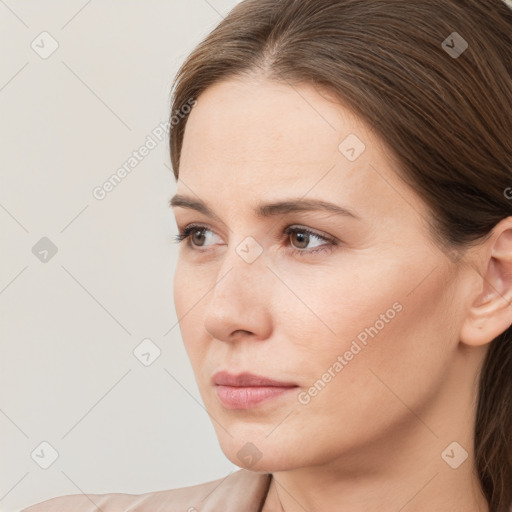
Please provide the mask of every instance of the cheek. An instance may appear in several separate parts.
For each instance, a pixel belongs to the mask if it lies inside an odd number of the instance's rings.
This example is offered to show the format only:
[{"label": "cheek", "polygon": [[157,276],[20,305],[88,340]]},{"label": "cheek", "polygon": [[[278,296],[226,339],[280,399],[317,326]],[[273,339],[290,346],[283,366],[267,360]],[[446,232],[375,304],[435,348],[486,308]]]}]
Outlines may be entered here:
[{"label": "cheek", "polygon": [[[456,337],[446,285],[449,278],[438,270],[411,292],[424,276],[417,267],[410,270],[407,281],[402,278],[404,270],[389,272],[385,278],[358,280],[348,278],[323,286],[318,280],[316,289],[309,292],[310,305],[316,305],[318,316],[336,332],[336,337],[331,333],[309,345],[308,351],[304,337],[300,349],[302,362],[296,362],[304,367],[305,394],[302,398],[308,415],[316,423],[324,425],[328,419],[333,426],[333,435],[338,437],[340,428],[347,432],[370,432],[406,419],[411,414],[404,403],[418,412],[439,388],[450,360],[450,350]],[[343,428],[332,422],[333,417],[344,418]],[[322,332],[329,332],[318,320],[314,325]]]},{"label": "cheek", "polygon": [[173,292],[174,304],[177,316],[179,319],[183,316],[185,306],[189,300],[188,295],[188,290],[186,284],[188,280],[185,274],[183,266],[179,257],[176,265],[173,282]]},{"label": "cheek", "polygon": [[374,256],[366,262],[361,257],[354,254],[345,257],[328,266],[314,268],[310,266],[292,265],[277,269],[286,286],[275,286],[274,297],[269,297],[275,325],[289,333],[280,337],[281,341],[293,340],[305,349],[309,345],[312,353],[337,354],[349,349],[352,341],[357,340],[362,347],[368,347],[371,340],[386,339],[389,345],[399,347],[406,336],[404,330],[415,334],[400,350],[408,351],[413,348],[426,349],[425,345],[419,343],[419,339],[436,330],[442,332],[446,325],[441,326],[439,319],[448,320],[450,304],[446,299],[446,284],[450,277],[443,274],[440,268],[426,278],[425,268],[436,268],[432,262],[425,266],[401,260],[395,255],[386,258],[382,257],[377,261]]},{"label": "cheek", "polygon": [[173,287],[174,302],[176,313],[181,325],[188,327],[189,324],[194,324],[188,319],[192,317],[197,321],[199,312],[209,297],[208,293],[215,283],[214,277],[210,274],[205,273],[204,269],[199,269],[187,263],[186,256],[180,255],[175,268]]},{"label": "cheek", "polygon": [[198,330],[205,324],[201,320],[201,311],[202,305],[199,299],[207,292],[198,285],[197,279],[187,266],[178,259],[174,276],[173,289],[174,305],[183,343],[193,365],[195,361],[194,353],[198,351],[197,341],[203,338]]},{"label": "cheek", "polygon": [[[286,330],[290,335],[281,338],[294,340],[306,348],[309,344],[312,352],[316,353],[342,351],[349,348],[350,341],[360,334],[363,341],[365,328],[372,326],[377,322],[377,326],[380,331],[397,317],[401,308],[399,303],[404,294],[399,284],[393,275],[371,264],[363,265],[355,256],[338,259],[331,264],[317,267],[292,264],[277,270],[285,285],[275,287],[275,296],[271,298],[273,315],[277,326]],[[379,315],[384,315],[383,321]]]}]

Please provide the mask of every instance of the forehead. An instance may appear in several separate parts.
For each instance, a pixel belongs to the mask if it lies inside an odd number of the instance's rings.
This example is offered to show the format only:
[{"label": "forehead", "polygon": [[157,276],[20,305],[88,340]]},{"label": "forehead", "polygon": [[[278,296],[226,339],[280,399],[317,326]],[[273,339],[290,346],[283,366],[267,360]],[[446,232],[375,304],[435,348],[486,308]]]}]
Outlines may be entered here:
[{"label": "forehead", "polygon": [[[248,201],[253,204],[263,198],[270,200],[292,195],[313,197],[339,202],[362,213],[377,215],[396,213],[400,217],[413,206],[417,211],[424,209],[421,200],[398,179],[393,169],[396,164],[390,151],[362,120],[327,94],[307,84],[291,85],[259,79],[237,78],[216,83],[201,94],[187,121],[180,164],[180,179],[184,186],[178,180],[178,193],[195,195],[222,204],[236,202],[235,195],[240,198],[239,205],[243,206]],[[358,155],[355,159],[347,158],[345,142],[357,149]]]},{"label": "forehead", "polygon": [[[356,116],[308,85],[293,86],[261,79],[238,78],[220,82],[210,87],[199,96],[197,105],[192,109],[186,127],[181,158],[180,172],[197,172],[206,165],[210,171],[218,166],[225,171],[259,167],[259,175],[272,173],[275,178],[284,177],[290,172],[297,179],[303,170],[311,174],[311,167],[325,170],[342,156],[338,147],[344,137],[352,134],[365,143],[365,153],[379,153],[381,149],[379,142]],[[347,161],[347,167],[352,169],[359,164]],[[280,173],[274,172],[279,167]],[[381,155],[375,154],[379,160]]]}]

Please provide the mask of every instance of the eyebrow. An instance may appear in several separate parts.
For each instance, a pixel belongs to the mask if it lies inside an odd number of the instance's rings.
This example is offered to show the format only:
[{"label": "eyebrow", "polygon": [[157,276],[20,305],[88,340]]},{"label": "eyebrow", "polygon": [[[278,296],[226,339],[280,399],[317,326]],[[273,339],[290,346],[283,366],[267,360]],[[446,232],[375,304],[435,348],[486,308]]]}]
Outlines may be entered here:
[{"label": "eyebrow", "polygon": [[[310,199],[298,198],[262,204],[258,205],[254,211],[255,215],[259,218],[266,218],[291,213],[313,211],[326,211],[338,215],[360,219],[360,217],[348,209],[336,204],[317,199]],[[195,210],[205,215],[218,221],[222,222],[219,216],[214,213],[202,200],[176,194],[169,202],[169,207],[180,207]]]}]

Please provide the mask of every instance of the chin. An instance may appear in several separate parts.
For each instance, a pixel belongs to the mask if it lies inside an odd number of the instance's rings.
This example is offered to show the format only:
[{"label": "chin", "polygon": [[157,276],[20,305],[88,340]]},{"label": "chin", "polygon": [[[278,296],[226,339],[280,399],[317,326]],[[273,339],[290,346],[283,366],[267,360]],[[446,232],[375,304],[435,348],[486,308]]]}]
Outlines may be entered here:
[{"label": "chin", "polygon": [[234,464],[245,469],[257,472],[273,472],[289,470],[304,466],[309,464],[297,449],[292,446],[285,446],[277,437],[274,439],[265,439],[265,434],[251,436],[249,431],[245,436],[239,436],[230,430],[233,435],[232,439],[224,431],[220,440],[220,446],[225,456]]}]

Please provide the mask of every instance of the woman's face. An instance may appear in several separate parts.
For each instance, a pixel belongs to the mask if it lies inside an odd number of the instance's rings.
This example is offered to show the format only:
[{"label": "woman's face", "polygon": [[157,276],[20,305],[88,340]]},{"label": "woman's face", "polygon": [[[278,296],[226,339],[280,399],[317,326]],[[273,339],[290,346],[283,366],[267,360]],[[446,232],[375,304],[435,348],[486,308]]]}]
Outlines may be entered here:
[{"label": "woman's face", "polygon": [[[436,439],[418,417],[429,418],[442,431],[432,408],[443,392],[443,384],[458,349],[462,312],[454,306],[464,294],[454,265],[432,241],[427,229],[427,208],[417,195],[395,176],[392,159],[375,136],[355,116],[309,86],[292,86],[248,78],[220,82],[204,91],[187,121],[176,193],[205,207],[173,206],[179,230],[196,224],[188,239],[181,243],[174,284],[174,297],[182,335],[204,401],[226,456],[235,464],[258,471],[275,471],[344,460],[368,450],[373,458],[384,445],[392,449],[397,435],[413,431],[440,450],[454,439]],[[294,387],[254,387],[263,382],[239,382],[240,388],[217,386],[215,376],[220,370],[236,376],[246,372]],[[319,201],[338,207],[338,211],[316,205]]]}]

